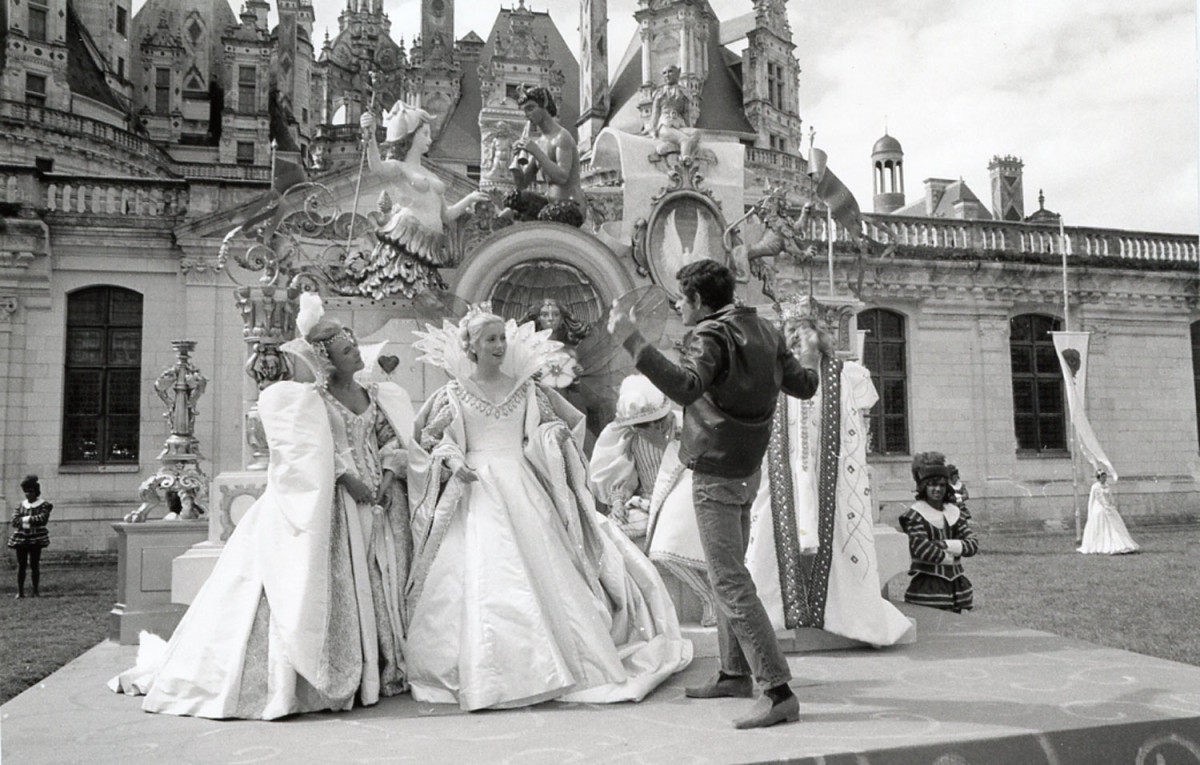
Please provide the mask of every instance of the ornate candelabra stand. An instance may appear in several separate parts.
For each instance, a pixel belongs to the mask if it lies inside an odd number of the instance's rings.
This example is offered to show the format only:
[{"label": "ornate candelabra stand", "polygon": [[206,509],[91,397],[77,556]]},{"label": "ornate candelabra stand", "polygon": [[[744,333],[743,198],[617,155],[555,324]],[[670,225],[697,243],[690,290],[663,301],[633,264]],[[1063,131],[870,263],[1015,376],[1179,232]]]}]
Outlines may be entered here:
[{"label": "ornate candelabra stand", "polygon": [[161,464],[157,472],[145,480],[139,488],[140,506],[124,518],[126,522],[135,523],[145,521],[148,513],[166,497],[169,509],[165,519],[197,519],[204,515],[209,480],[199,465],[202,455],[194,432],[198,400],[206,389],[207,379],[191,361],[190,356],[197,342],[189,340],[171,341],[177,355],[175,363],[161,373],[154,383],[154,389],[167,408],[165,415],[171,431],[158,458]]}]

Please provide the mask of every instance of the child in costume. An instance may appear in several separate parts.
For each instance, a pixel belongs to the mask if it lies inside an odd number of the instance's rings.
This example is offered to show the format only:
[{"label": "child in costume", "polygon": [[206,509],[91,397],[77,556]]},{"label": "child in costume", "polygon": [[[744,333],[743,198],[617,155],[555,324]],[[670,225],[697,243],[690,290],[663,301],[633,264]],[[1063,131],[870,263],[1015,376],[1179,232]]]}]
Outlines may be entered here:
[{"label": "child in costume", "polygon": [[949,473],[942,453],[925,452],[914,455],[913,474],[916,485],[916,502],[903,513],[899,520],[901,528],[908,536],[912,561],[909,573],[912,578],[904,598],[906,602],[959,612],[973,608],[972,584],[964,573],[961,558],[976,555],[978,544],[970,525],[970,514],[953,503],[953,494],[949,487]]}]

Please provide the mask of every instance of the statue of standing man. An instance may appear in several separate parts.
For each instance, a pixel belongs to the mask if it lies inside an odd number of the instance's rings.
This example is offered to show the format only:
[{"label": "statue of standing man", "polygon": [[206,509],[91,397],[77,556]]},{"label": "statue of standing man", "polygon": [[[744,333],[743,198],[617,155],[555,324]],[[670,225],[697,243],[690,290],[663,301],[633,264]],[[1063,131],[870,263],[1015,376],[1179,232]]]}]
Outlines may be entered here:
[{"label": "statue of standing man", "polygon": [[700,134],[696,129],[689,127],[688,116],[692,105],[690,97],[684,88],[679,85],[680,68],[672,63],[663,69],[664,82],[654,92],[649,128],[652,136],[656,139],[656,152],[662,156],[678,151],[682,160],[693,156],[700,140]]},{"label": "statue of standing man", "polygon": [[[586,199],[581,185],[578,147],[573,137],[556,119],[557,108],[551,93],[545,87],[525,88],[517,100],[528,121],[524,134],[513,143],[514,157],[509,167],[516,189],[505,197],[505,209],[499,215],[520,221],[537,220],[562,222],[578,227],[585,221]],[[547,185],[545,195],[528,188],[536,181],[539,171]]]}]

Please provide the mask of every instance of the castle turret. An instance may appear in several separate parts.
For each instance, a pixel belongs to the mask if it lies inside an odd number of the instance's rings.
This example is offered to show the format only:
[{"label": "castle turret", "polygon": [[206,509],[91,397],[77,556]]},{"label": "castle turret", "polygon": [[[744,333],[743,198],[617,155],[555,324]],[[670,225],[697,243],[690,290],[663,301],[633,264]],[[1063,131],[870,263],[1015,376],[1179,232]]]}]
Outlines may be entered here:
[{"label": "castle turret", "polygon": [[886,133],[873,146],[872,157],[874,184],[873,209],[878,213],[891,213],[905,205],[905,198],[903,164],[903,152],[900,142]]},{"label": "castle turret", "polygon": [[607,19],[607,0],[580,0],[580,115],[577,125],[580,152],[588,151],[608,116],[609,103]]},{"label": "castle turret", "polygon": [[1024,220],[1023,187],[1023,163],[1020,158],[1010,155],[1003,156],[995,155],[988,166],[991,179],[993,216],[996,220],[1019,221]]},{"label": "castle turret", "polygon": [[757,133],[756,147],[798,155],[801,141],[801,121],[798,111],[798,81],[800,71],[784,0],[754,0],[755,27],[747,34],[748,47],[743,57],[743,101],[746,117]]}]

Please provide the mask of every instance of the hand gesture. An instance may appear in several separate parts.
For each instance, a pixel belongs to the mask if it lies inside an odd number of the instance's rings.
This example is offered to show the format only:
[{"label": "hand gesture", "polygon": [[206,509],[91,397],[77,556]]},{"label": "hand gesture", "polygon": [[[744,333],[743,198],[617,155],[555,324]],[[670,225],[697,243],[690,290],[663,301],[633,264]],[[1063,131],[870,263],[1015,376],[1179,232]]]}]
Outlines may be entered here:
[{"label": "hand gesture", "polygon": [[613,299],[608,326],[609,333],[616,343],[620,344],[637,330],[633,314],[633,307],[626,309],[620,307],[617,299]]},{"label": "hand gesture", "polygon": [[375,115],[369,111],[365,111],[360,118],[360,128],[367,134],[373,137],[376,124]]},{"label": "hand gesture", "polygon": [[345,473],[338,480],[357,504],[374,504],[375,496],[366,483],[353,474]]},{"label": "hand gesture", "polygon": [[487,193],[480,190],[476,190],[467,195],[466,199],[469,200],[467,204],[472,208],[478,203],[486,201],[490,201],[491,197]]},{"label": "hand gesture", "polygon": [[374,504],[386,507],[390,504],[390,497],[389,492],[395,481],[395,473],[390,470],[384,471],[382,480],[378,491],[375,498]]},{"label": "hand gesture", "polygon": [[458,462],[451,465],[453,475],[466,483],[471,483],[479,480],[478,473],[463,462]]}]

